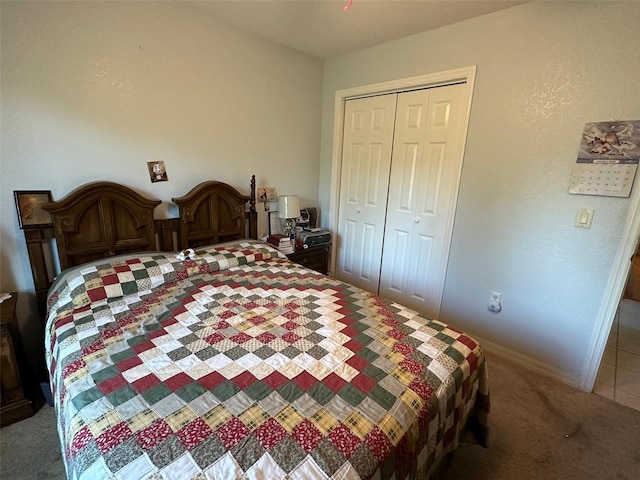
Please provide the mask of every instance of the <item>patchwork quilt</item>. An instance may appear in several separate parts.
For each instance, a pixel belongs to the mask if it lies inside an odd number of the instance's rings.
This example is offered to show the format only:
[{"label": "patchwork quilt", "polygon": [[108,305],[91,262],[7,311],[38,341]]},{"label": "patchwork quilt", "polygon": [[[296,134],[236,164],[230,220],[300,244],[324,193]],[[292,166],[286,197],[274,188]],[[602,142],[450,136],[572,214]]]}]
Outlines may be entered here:
[{"label": "patchwork quilt", "polygon": [[455,449],[465,425],[485,426],[489,403],[485,360],[479,343],[458,330],[362,290],[291,263],[271,247],[253,240],[198,249],[194,259],[181,260],[173,253],[154,253],[108,259],[68,270],[57,279],[49,294],[46,349],[63,453],[68,479],[261,479],[272,480],[429,478],[445,455]]}]

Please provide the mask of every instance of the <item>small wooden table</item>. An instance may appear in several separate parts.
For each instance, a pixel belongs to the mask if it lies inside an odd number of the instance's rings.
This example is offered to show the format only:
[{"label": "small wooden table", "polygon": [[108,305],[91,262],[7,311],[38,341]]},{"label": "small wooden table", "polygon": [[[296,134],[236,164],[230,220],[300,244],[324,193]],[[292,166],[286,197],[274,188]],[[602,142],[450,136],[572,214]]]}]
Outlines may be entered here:
[{"label": "small wooden table", "polygon": [[328,261],[330,244],[314,246],[305,249],[297,249],[294,253],[287,255],[288,259],[294,262],[313,270],[317,271],[326,275],[328,272]]},{"label": "small wooden table", "polygon": [[34,412],[32,403],[25,397],[20,374],[20,367],[22,359],[22,346],[15,313],[17,298],[17,293],[12,292],[10,298],[3,301],[0,305],[1,316],[0,321],[0,375],[1,393],[0,426],[5,426],[32,416]]}]

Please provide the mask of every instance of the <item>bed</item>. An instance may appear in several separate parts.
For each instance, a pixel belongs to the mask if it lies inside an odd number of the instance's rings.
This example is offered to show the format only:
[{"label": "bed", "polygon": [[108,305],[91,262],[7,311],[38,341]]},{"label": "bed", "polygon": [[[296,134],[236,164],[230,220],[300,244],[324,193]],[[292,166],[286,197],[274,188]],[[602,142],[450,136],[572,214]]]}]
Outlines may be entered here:
[{"label": "bed", "polygon": [[[478,443],[486,445],[489,398],[485,358],[480,345],[473,338],[439,321],[425,319],[412,310],[296,264],[269,245],[257,240],[254,178],[247,196],[225,183],[209,181],[197,186],[184,196],[172,199],[179,209],[179,218],[163,224],[152,218],[157,201],[146,199],[127,187],[106,182],[85,185],[61,200],[43,206],[51,212],[62,270],[48,290],[45,336],[46,358],[68,479],[391,479],[432,478],[457,448],[462,431],[472,430]],[[164,252],[162,238],[172,240],[176,248]]]}]

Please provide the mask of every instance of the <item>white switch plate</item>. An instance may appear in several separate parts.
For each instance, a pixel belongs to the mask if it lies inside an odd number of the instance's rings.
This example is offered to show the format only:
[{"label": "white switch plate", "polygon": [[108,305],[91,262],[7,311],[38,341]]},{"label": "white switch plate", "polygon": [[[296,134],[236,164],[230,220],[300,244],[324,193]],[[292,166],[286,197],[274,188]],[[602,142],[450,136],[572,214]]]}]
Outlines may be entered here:
[{"label": "white switch plate", "polygon": [[594,210],[586,208],[579,208],[577,214],[575,224],[575,228],[583,228],[587,229],[591,228],[593,218]]}]

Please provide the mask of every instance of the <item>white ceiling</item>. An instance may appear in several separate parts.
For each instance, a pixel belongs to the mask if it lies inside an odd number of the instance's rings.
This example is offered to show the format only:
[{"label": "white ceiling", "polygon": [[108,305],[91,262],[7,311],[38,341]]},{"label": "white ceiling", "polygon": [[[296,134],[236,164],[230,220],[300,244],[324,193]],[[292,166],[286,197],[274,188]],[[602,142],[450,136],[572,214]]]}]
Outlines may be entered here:
[{"label": "white ceiling", "polygon": [[349,0],[179,0],[183,4],[210,15],[221,22],[252,33],[258,36],[323,59],[327,59],[418,33],[521,4],[529,0],[352,0],[351,6],[344,12]]}]

